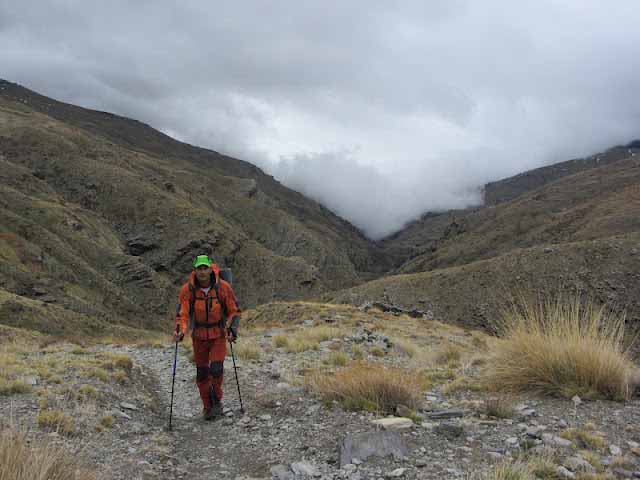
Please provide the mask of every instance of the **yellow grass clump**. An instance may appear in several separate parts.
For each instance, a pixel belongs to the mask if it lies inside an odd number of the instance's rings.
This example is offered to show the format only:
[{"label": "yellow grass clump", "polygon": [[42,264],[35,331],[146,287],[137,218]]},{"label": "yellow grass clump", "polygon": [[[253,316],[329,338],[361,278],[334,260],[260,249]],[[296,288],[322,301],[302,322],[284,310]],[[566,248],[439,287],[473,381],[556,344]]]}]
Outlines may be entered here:
[{"label": "yellow grass clump", "polygon": [[61,434],[66,435],[71,435],[75,433],[76,429],[75,420],[71,417],[60,410],[47,410],[40,413],[37,418],[38,424],[43,428],[50,430],[56,431]]},{"label": "yellow grass clump", "polygon": [[[239,359],[256,361],[260,359],[261,354],[262,350],[256,342],[252,340],[245,339],[237,342],[234,344],[233,349],[234,353]],[[228,355],[231,356],[231,351],[228,347]]]},{"label": "yellow grass clump", "polygon": [[0,377],[0,396],[11,396],[9,395],[28,393],[32,390],[31,386],[27,384],[21,380],[7,380]]},{"label": "yellow grass clump", "polygon": [[322,326],[317,326],[305,329],[300,332],[300,337],[310,341],[318,343],[324,341],[340,337],[344,335],[343,331],[338,328],[324,325]]},{"label": "yellow grass clump", "polygon": [[351,350],[352,357],[355,359],[362,359],[364,356],[364,349],[359,345],[352,345]]},{"label": "yellow grass clump", "polygon": [[111,415],[106,415],[108,416],[103,416],[100,420],[99,424],[95,427],[97,431],[102,431],[105,429],[111,429],[115,423],[115,418]]},{"label": "yellow grass clump", "polygon": [[80,387],[76,392],[76,397],[80,400],[96,399],[99,397],[99,393],[97,389],[91,385],[87,385],[85,384]]},{"label": "yellow grass clump", "polygon": [[415,372],[363,362],[355,362],[339,370],[332,376],[322,372],[316,372],[307,377],[308,385],[326,401],[339,401],[346,409],[375,411],[380,413],[393,414],[398,405],[404,405],[415,410],[419,404],[422,392],[427,388],[428,382],[420,375]]},{"label": "yellow grass clump", "polygon": [[533,392],[555,396],[570,397],[576,394],[585,398],[603,398],[615,400],[624,400],[630,398],[632,380],[635,368],[629,357],[625,341],[624,318],[610,314],[602,307],[596,307],[591,302],[584,304],[578,299],[567,301],[560,298],[554,301],[544,301],[534,305],[524,302],[521,308],[514,308],[504,316],[498,328],[503,341],[497,342],[486,379],[490,387],[513,393]]},{"label": "yellow grass clump", "polygon": [[277,348],[282,348],[287,346],[289,342],[289,338],[288,336],[283,334],[278,334],[280,335],[276,335],[273,339],[274,345]]},{"label": "yellow grass clump", "polygon": [[291,338],[285,347],[285,351],[288,353],[299,353],[310,350],[318,350],[320,345],[316,342],[302,338]]},{"label": "yellow grass clump", "polygon": [[494,467],[484,478],[486,480],[534,480],[535,477],[531,474],[531,466],[522,460],[512,461],[504,461]]},{"label": "yellow grass clump", "polygon": [[513,401],[511,399],[503,397],[493,397],[487,399],[484,404],[484,411],[489,417],[500,418],[510,418],[514,416],[515,412]]},{"label": "yellow grass clump", "polygon": [[35,448],[29,445],[23,435],[10,430],[0,431],[0,480],[38,480],[42,479],[53,480],[96,480],[96,475],[80,467],[69,454],[57,447],[47,443]]},{"label": "yellow grass clump", "polygon": [[127,372],[131,371],[133,367],[133,361],[128,355],[109,352],[105,352],[100,355],[105,359],[102,364],[103,368],[110,370],[120,369]]},{"label": "yellow grass clump", "polygon": [[460,347],[456,345],[451,343],[447,343],[447,345],[435,355],[435,360],[437,364],[453,364],[460,361],[462,355],[462,351]]},{"label": "yellow grass clump", "polygon": [[[558,469],[557,460],[553,452],[545,451],[541,453],[532,455],[524,454],[511,459],[506,459],[493,466],[491,470],[483,475],[477,474],[470,477],[471,479],[494,480],[531,480],[546,479],[553,480],[561,478],[558,473]],[[582,475],[575,478],[583,479]]]},{"label": "yellow grass clump", "polygon": [[274,346],[277,348],[284,348],[287,353],[298,353],[309,350],[318,350],[320,342],[341,336],[341,330],[337,328],[328,326],[318,326],[300,330],[295,333],[287,334],[282,334],[276,335],[273,339]]},{"label": "yellow grass clump", "polygon": [[326,362],[331,365],[336,366],[345,366],[349,360],[349,356],[345,353],[340,351],[336,351],[328,354],[326,358]]},{"label": "yellow grass clump", "polygon": [[417,354],[419,350],[418,346],[409,340],[404,339],[400,338],[392,338],[392,341],[395,348],[399,353],[406,356],[410,358],[414,358]]},{"label": "yellow grass clump", "polygon": [[593,432],[586,428],[582,429],[578,428],[568,428],[560,433],[560,437],[573,441],[581,448],[587,448],[597,450],[603,450],[606,446],[606,442],[604,438],[597,433]]}]

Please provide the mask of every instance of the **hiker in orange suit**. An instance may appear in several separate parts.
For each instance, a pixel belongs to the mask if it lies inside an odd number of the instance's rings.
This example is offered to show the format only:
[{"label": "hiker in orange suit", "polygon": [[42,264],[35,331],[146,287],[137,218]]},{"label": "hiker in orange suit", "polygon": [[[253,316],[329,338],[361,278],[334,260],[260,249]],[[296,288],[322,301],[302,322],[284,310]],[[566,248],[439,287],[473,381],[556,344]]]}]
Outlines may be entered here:
[{"label": "hiker in orange suit", "polygon": [[196,381],[204,408],[203,413],[205,420],[211,420],[222,415],[223,379],[224,361],[226,354],[226,341],[235,342],[237,338],[240,314],[236,296],[230,284],[220,278],[220,268],[209,260],[207,255],[196,256],[193,265],[194,269],[187,282],[180,289],[173,341],[180,342],[186,333],[191,331],[194,355],[197,370]]}]

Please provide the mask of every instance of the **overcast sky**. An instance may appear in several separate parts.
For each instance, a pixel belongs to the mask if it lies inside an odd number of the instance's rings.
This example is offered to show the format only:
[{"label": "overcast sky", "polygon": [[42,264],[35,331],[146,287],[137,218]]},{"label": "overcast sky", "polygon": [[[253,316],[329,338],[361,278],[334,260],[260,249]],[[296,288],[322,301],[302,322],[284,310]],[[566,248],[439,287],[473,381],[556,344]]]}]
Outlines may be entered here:
[{"label": "overcast sky", "polygon": [[177,138],[253,162],[288,185],[314,198],[376,238],[392,232],[426,211],[467,206],[481,202],[479,188],[483,183],[553,162],[586,155],[640,136],[640,5],[637,0],[598,1],[586,0],[535,1],[483,0],[306,2],[284,1],[215,2],[202,0],[176,1],[0,0],[0,76],[58,99],[139,119]]}]

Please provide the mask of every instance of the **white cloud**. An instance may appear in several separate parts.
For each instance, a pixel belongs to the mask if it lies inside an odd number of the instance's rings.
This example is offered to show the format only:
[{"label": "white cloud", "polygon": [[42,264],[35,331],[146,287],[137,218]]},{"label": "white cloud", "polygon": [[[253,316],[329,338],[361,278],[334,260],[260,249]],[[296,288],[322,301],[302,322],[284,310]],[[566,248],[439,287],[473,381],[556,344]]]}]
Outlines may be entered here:
[{"label": "white cloud", "polygon": [[636,90],[640,80],[640,11],[635,0],[606,4],[595,0],[526,2],[451,0],[394,4],[382,1],[321,3],[260,1],[227,3],[197,1],[168,4],[154,1],[0,1],[0,76],[63,100],[134,117],[186,141],[251,160],[289,185],[319,200],[375,238],[391,232],[426,210],[460,207],[478,202],[477,188],[485,182],[548,163],[587,154],[639,136],[640,100]]}]

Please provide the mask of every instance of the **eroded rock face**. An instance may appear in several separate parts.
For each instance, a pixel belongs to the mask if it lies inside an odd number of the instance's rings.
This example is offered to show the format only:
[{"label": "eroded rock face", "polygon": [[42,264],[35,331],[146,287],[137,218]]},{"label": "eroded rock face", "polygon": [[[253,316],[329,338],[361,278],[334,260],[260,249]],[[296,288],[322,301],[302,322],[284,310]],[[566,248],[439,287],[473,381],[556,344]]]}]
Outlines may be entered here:
[{"label": "eroded rock face", "polygon": [[140,237],[131,238],[127,243],[128,250],[130,254],[134,256],[138,256],[142,255],[147,252],[155,249],[159,247],[158,243],[155,239],[147,237]]}]

